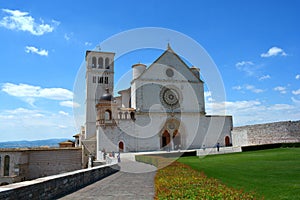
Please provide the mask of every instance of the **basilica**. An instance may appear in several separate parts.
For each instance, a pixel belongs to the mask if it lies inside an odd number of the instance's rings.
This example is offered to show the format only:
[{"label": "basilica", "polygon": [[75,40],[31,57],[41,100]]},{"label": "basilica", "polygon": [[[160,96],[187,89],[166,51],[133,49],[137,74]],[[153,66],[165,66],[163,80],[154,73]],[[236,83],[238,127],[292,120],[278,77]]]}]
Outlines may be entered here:
[{"label": "basilica", "polygon": [[168,45],[167,49],[149,66],[139,63],[132,65],[132,80],[130,80],[130,87],[120,91],[114,91],[114,71],[118,69],[114,64],[114,59],[115,53],[111,52],[93,51],[87,51],[85,56],[86,66],[86,112],[82,143],[86,154],[94,154],[97,160],[101,160],[105,152],[133,152],[156,151],[168,151],[194,149],[209,147],[214,147],[218,142],[220,146],[230,146],[232,142],[231,134],[232,126],[232,116],[219,116],[207,115],[205,111],[204,83],[201,79],[199,68],[192,66],[188,66],[178,54]]}]

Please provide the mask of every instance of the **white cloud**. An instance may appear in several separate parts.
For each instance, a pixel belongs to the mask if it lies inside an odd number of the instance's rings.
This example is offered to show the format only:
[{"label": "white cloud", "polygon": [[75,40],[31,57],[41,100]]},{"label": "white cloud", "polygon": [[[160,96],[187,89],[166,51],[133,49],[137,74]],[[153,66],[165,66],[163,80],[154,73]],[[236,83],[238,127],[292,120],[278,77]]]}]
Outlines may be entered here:
[{"label": "white cloud", "polygon": [[13,140],[20,140],[24,139],[29,140],[33,140],[49,138],[60,138],[64,137],[69,138],[77,132],[75,127],[73,115],[65,115],[60,113],[35,109],[17,108],[12,110],[0,110],[0,132],[4,134],[0,134],[0,140],[6,140],[4,141]]},{"label": "white cloud", "polygon": [[292,102],[296,103],[294,104],[299,104],[300,106],[300,100],[295,99],[297,98],[291,97]]},{"label": "white cloud", "polygon": [[40,51],[38,48],[31,46],[26,46],[25,52],[28,53],[32,53],[37,54],[41,56],[48,56],[48,51],[44,49],[40,49]]},{"label": "white cloud", "polygon": [[27,116],[28,118],[37,117],[44,117],[45,115],[46,114],[42,114],[41,111],[37,110],[31,110],[23,108],[16,108],[18,109],[10,110],[6,110],[5,113],[12,115],[21,115],[25,117]]},{"label": "white cloud", "polygon": [[72,107],[70,108],[75,107],[80,107],[80,104],[77,103],[72,101],[63,101],[59,103],[61,107],[62,106],[67,107]]},{"label": "white cloud", "polygon": [[25,97],[27,98],[22,98],[25,102],[34,107],[35,107],[34,102],[35,104],[35,98],[29,97]]},{"label": "white cloud", "polygon": [[59,111],[59,114],[66,116],[70,115],[69,114],[69,113],[63,111]]},{"label": "white cloud", "polygon": [[286,104],[278,104],[268,105],[264,102],[256,100],[246,100],[244,101],[237,101],[215,102],[210,102],[206,103],[206,111],[208,115],[224,115],[224,114],[233,116],[234,126],[238,126],[251,124],[271,122],[278,121],[295,120],[299,120],[300,116],[300,103],[294,105]]},{"label": "white cloud", "polygon": [[238,70],[243,71],[247,73],[247,75],[251,76],[254,75],[255,71],[254,63],[251,61],[240,61],[242,62],[237,62],[235,65]]},{"label": "white cloud", "polygon": [[265,91],[261,89],[260,89],[254,89],[253,92],[256,93],[261,93]]},{"label": "white cloud", "polygon": [[238,101],[232,102],[228,101],[224,102],[207,102],[206,105],[206,111],[208,114],[221,115],[234,115],[237,113],[247,113],[252,112],[253,108],[261,105],[262,104],[258,101],[254,101],[252,100],[250,101]]},{"label": "white cloud", "polygon": [[68,40],[66,41],[70,40],[71,37],[69,36],[71,35],[65,34],[64,35],[65,40]]},{"label": "white cloud", "polygon": [[207,97],[211,97],[212,95],[210,91],[205,91],[204,93],[204,97],[207,98]]},{"label": "white cloud", "polygon": [[259,101],[240,101],[232,102],[226,101],[228,102],[216,102],[208,103],[207,105],[207,109],[213,111],[213,113],[219,114],[222,113],[228,113],[229,109],[232,113],[232,111],[242,110],[240,109],[245,110],[245,109],[249,111],[253,106],[257,106],[261,104]]},{"label": "white cloud", "polygon": [[267,53],[263,53],[262,52],[261,57],[265,57],[278,56],[278,55],[281,56],[287,56],[287,55],[284,51],[284,50],[278,47],[273,47],[269,49]]},{"label": "white cloud", "polygon": [[73,98],[73,92],[70,91],[66,89],[60,88],[42,88],[39,86],[34,86],[26,84],[19,84],[5,83],[0,90],[12,96],[18,97],[33,98],[44,98],[54,100],[69,100]]},{"label": "white cloud", "polygon": [[87,46],[91,46],[93,44],[90,42],[85,42],[86,47]]},{"label": "white cloud", "polygon": [[9,15],[3,17],[0,21],[0,27],[2,26],[3,27],[12,30],[22,31],[29,32],[34,35],[40,36],[46,33],[52,32],[57,25],[59,25],[59,22],[52,20],[52,24],[45,24],[41,18],[39,23],[38,24],[32,16],[30,16],[28,12],[24,12],[17,10],[2,9],[2,11]]},{"label": "white cloud", "polygon": [[295,95],[299,95],[300,93],[300,89],[296,90],[291,92]]},{"label": "white cloud", "polygon": [[43,120],[47,118],[46,116],[49,115],[44,112],[39,110],[32,110],[24,108],[16,108],[18,109],[11,110],[7,110],[0,112],[0,120],[4,120],[8,119],[13,120],[8,124],[13,123],[14,123],[17,121],[22,124],[22,122],[29,120],[33,120],[33,121],[37,119],[39,120]]},{"label": "white cloud", "polygon": [[295,77],[296,80],[299,80],[300,79],[300,75],[298,73]]},{"label": "white cloud", "polygon": [[215,100],[212,98],[212,93],[210,91],[206,91],[205,90],[204,95],[205,100],[211,102]]},{"label": "white cloud", "polygon": [[259,79],[259,80],[263,80],[270,79],[272,77],[269,75],[264,75],[263,77],[262,75]]},{"label": "white cloud", "polygon": [[274,110],[272,111],[279,110],[277,111],[284,110],[291,110],[295,108],[296,107],[288,104],[275,104],[267,108],[270,110]]},{"label": "white cloud", "polygon": [[40,98],[41,97],[46,98],[54,100],[61,100],[72,99],[73,97],[73,92],[70,91],[66,89],[62,88],[44,88],[39,91]]},{"label": "white cloud", "polygon": [[259,89],[252,85],[245,85],[243,86],[235,86],[231,88],[234,90],[240,90],[238,91],[248,90],[254,93],[261,93],[265,91],[263,89]]},{"label": "white cloud", "polygon": [[39,86],[35,86],[24,84],[20,84],[18,85],[10,83],[4,83],[2,87],[2,91],[3,91],[9,94],[10,95],[20,97],[36,97],[38,96],[38,92],[41,88]]},{"label": "white cloud", "polygon": [[274,91],[278,91],[282,94],[286,94],[287,93],[286,89],[287,88],[282,86],[278,86],[274,88]]},{"label": "white cloud", "polygon": [[251,85],[247,85],[246,84],[245,89],[250,91],[254,93],[260,93],[264,92],[264,90],[256,88],[255,86]]},{"label": "white cloud", "polygon": [[62,129],[66,129],[68,127],[64,125],[58,125],[58,128]]},{"label": "white cloud", "polygon": [[254,63],[250,61],[243,61],[236,63],[236,67],[239,67],[247,65],[254,65]]},{"label": "white cloud", "polygon": [[240,86],[235,86],[233,87],[232,88],[232,89],[237,90],[241,90],[243,88]]}]

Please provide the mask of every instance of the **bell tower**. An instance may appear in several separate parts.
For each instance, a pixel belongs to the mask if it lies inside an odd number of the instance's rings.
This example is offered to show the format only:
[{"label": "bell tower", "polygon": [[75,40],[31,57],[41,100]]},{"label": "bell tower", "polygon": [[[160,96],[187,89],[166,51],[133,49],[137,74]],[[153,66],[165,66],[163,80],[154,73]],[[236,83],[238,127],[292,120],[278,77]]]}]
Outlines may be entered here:
[{"label": "bell tower", "polygon": [[109,52],[105,52],[93,50],[94,51],[86,51],[85,61],[86,65],[86,97],[85,101],[86,105],[86,109],[85,126],[86,130],[85,139],[88,139],[96,135],[96,105],[102,95],[104,94],[107,88],[113,95],[114,81],[114,59],[115,53]]}]

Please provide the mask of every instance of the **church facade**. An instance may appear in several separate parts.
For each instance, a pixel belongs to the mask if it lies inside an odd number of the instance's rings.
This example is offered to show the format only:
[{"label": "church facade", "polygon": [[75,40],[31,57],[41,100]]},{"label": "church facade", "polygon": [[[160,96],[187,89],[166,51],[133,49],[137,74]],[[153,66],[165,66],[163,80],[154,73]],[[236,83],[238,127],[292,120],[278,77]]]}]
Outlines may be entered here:
[{"label": "church facade", "polygon": [[169,46],[160,57],[159,57],[149,66],[140,63],[132,65],[132,78],[129,89],[118,91],[119,96],[114,96],[114,53],[110,52],[92,51],[86,51],[86,114],[85,135],[82,143],[88,153],[96,155],[97,160],[102,160],[104,152],[132,152],[151,151],[197,149],[205,147],[214,147],[218,142],[220,146],[231,146],[232,116],[216,116],[206,115],[205,109],[204,90],[204,82],[201,80],[199,68],[188,66]]}]

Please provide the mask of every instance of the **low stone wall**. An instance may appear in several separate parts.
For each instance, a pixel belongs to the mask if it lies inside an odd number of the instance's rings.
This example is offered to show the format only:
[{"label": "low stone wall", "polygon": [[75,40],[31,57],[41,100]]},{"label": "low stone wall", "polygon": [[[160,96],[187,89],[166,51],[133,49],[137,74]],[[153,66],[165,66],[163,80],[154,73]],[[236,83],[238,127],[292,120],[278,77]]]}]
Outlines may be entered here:
[{"label": "low stone wall", "polygon": [[197,156],[204,156],[209,155],[222,154],[235,153],[242,152],[242,148],[240,147],[221,147],[220,147],[218,152],[217,149],[218,148],[209,148],[201,149],[197,149]]},{"label": "low stone wall", "polygon": [[284,121],[282,122],[278,122],[262,124],[244,126],[238,127],[234,127],[232,132],[233,146],[243,146],[260,145],[264,144],[285,143],[296,143],[300,142],[300,121]]},{"label": "low stone wall", "polygon": [[54,199],[77,190],[85,186],[97,181],[118,171],[119,171],[119,166],[116,164],[112,164],[110,165],[100,166],[92,168],[79,170],[62,174],[50,176],[29,181],[22,182],[0,187],[0,199],[7,200],[15,200],[13,199],[23,200],[32,199],[30,200],[41,199]]}]

